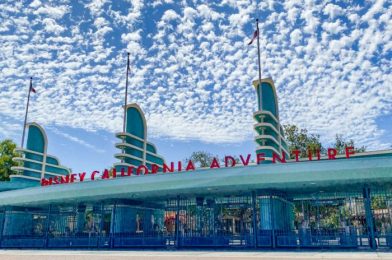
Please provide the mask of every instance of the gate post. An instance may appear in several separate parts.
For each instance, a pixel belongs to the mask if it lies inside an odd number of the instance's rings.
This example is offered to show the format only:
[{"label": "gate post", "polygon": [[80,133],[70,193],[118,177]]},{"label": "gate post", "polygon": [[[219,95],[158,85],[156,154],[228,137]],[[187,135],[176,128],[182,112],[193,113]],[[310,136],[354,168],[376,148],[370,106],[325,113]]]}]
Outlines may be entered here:
[{"label": "gate post", "polygon": [[104,205],[102,202],[100,205],[100,223],[99,234],[98,243],[97,247],[100,249],[102,241],[106,238],[103,238],[103,234],[104,220]]},{"label": "gate post", "polygon": [[179,218],[180,204],[180,200],[179,196],[177,196],[176,205],[176,210],[175,227],[175,233],[176,239],[175,237],[176,245],[175,245],[178,249],[179,245]]},{"label": "gate post", "polygon": [[374,230],[374,219],[372,211],[371,204],[370,188],[365,186],[363,189],[363,195],[365,212],[367,229],[368,230],[369,244],[372,249],[376,249],[376,242]]},{"label": "gate post", "polygon": [[257,216],[256,199],[256,192],[254,191],[252,191],[252,211],[253,229],[253,238],[254,248],[257,248],[257,235],[258,231],[257,224]]},{"label": "gate post", "polygon": [[274,218],[276,214],[273,212],[275,211],[274,206],[273,195],[270,195],[270,208],[271,208],[270,212],[271,224],[272,240],[272,248],[276,248],[275,229],[275,220]]},{"label": "gate post", "polygon": [[0,233],[0,248],[4,247],[2,245],[3,243],[4,229],[6,214],[8,207],[4,207],[3,219],[1,220],[2,222]]},{"label": "gate post", "polygon": [[113,206],[111,219],[112,219],[111,223],[110,232],[110,240],[109,238],[110,244],[110,248],[113,248],[114,246],[114,241],[115,227],[116,215],[115,217],[116,213],[116,208],[117,204],[115,201]]},{"label": "gate post", "polygon": [[47,223],[45,231],[45,248],[48,248],[49,239],[49,235],[51,222],[51,216],[52,208],[52,204],[49,204],[48,213]]}]

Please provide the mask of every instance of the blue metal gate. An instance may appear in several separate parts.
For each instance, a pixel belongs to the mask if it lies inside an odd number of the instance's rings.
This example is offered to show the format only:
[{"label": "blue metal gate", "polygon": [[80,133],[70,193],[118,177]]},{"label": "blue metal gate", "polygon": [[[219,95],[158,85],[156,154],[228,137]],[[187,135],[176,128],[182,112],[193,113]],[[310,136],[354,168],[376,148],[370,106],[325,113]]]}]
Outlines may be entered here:
[{"label": "blue metal gate", "polygon": [[0,210],[0,231],[1,248],[139,248],[143,247],[166,248],[205,248],[209,247],[236,248],[386,248],[392,247],[392,193],[388,190],[372,190],[365,186],[362,192],[318,192],[310,194],[292,194],[264,191],[254,191],[248,194],[235,196],[179,197],[163,200],[137,201],[121,200],[73,205],[47,205],[40,207],[10,207]]}]

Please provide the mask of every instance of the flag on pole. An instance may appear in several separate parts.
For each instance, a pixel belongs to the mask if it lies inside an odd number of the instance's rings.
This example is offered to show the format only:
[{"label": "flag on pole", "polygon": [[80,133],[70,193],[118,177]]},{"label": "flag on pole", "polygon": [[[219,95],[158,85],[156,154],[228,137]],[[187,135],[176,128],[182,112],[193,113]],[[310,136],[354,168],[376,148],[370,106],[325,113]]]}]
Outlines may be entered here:
[{"label": "flag on pole", "polygon": [[251,45],[258,36],[259,34],[258,28],[256,31],[255,29],[253,36],[251,40],[248,44],[249,45]]},{"label": "flag on pole", "polygon": [[[253,34],[251,41],[247,44],[250,45],[255,41],[253,40],[257,39],[257,47],[258,65],[258,78],[259,86],[261,83],[261,66],[260,49],[260,40],[259,23],[259,19],[256,19],[256,29]],[[259,88],[260,94],[259,94],[262,98],[262,88]],[[260,101],[260,106],[262,109],[262,105]]]},{"label": "flag on pole", "polygon": [[31,84],[30,88],[30,92],[36,93],[36,91],[32,86]]}]

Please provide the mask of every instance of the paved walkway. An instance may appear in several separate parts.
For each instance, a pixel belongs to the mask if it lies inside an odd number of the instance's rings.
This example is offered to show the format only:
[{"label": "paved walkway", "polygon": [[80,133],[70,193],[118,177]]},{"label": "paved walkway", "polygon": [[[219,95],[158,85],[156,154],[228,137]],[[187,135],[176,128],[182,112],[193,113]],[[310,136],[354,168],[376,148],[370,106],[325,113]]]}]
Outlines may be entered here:
[{"label": "paved walkway", "polygon": [[322,251],[318,252],[314,251],[310,252],[249,252],[207,251],[61,251],[55,250],[51,251],[31,250],[0,250],[0,260],[11,260],[116,260],[135,259],[162,260],[204,260],[208,259],[219,260],[244,259],[269,259],[273,260],[288,259],[293,259],[297,260],[302,259],[340,259],[344,260],[359,259],[392,259],[392,253],[384,252],[326,252]]}]

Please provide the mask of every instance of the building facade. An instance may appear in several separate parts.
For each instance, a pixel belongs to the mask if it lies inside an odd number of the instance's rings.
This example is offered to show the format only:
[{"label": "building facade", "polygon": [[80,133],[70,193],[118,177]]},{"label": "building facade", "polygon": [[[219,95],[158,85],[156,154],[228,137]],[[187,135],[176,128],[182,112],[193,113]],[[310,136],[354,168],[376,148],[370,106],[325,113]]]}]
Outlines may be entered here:
[{"label": "building facade", "polygon": [[[254,115],[257,147],[256,151],[265,155],[263,163],[244,166],[205,169],[183,172],[164,172],[165,161],[157,152],[155,146],[147,141],[147,129],[143,112],[136,104],[127,106],[126,131],[115,135],[121,141],[115,145],[122,151],[114,156],[121,161],[114,164],[118,177],[105,180],[76,182],[41,187],[36,179],[30,188],[22,185],[4,188],[0,195],[0,247],[5,248],[103,248],[107,249],[126,248],[248,248],[257,249],[274,248],[334,248],[371,249],[392,247],[392,150],[355,154],[347,158],[341,155],[332,160],[324,159],[308,161],[289,160],[289,153],[280,122],[275,86],[271,79],[254,82],[258,97],[258,110]],[[20,177],[13,176],[12,180],[19,178],[31,181],[29,177],[63,175],[62,169],[67,169],[45,158],[54,158],[46,154],[46,138],[40,139],[34,132],[42,129],[35,124],[36,128],[29,128],[27,147],[16,160],[22,162],[16,169]],[[147,174],[143,171],[137,174],[136,169],[144,165],[150,173],[154,166],[158,168],[158,173]],[[274,155],[287,159],[287,163],[272,163]],[[133,174],[128,176],[129,168],[134,168]],[[37,169],[31,165],[29,160],[37,164]],[[30,153],[41,157],[29,158]],[[47,165],[60,171],[54,172]]]},{"label": "building facade", "polygon": [[126,131],[118,133],[115,136],[121,140],[121,142],[115,144],[116,148],[121,149],[121,153],[115,154],[115,158],[119,159],[122,161],[114,164],[114,168],[119,172],[123,169],[127,169],[128,167],[132,167],[136,169],[141,165],[145,165],[150,170],[152,170],[152,165],[156,164],[161,171],[164,160],[163,157],[158,155],[155,145],[147,141],[147,128],[145,116],[140,107],[136,104],[128,104],[126,110]]},{"label": "building facade", "polygon": [[279,112],[278,101],[275,86],[273,80],[269,78],[261,80],[261,83],[257,80],[253,82],[253,84],[256,90],[258,103],[258,111],[253,114],[256,123],[254,127],[256,134],[255,140],[257,145],[256,153],[263,153],[267,155],[266,161],[272,161],[272,154],[275,153],[282,157],[289,158],[288,144],[284,138],[284,131],[279,120]]},{"label": "building facade", "polygon": [[29,123],[26,127],[28,131],[27,142],[26,148],[17,148],[16,152],[20,155],[12,160],[16,162],[20,165],[10,168],[17,173],[10,176],[10,184],[15,188],[30,186],[39,186],[42,178],[48,178],[53,176],[64,177],[68,176],[71,172],[69,168],[60,165],[58,158],[54,156],[47,154],[48,139],[44,130],[41,126],[36,123]]}]

